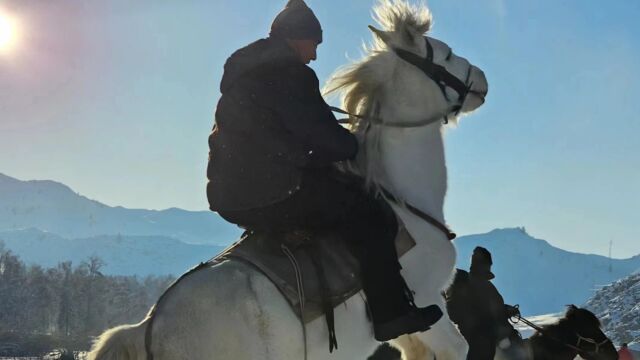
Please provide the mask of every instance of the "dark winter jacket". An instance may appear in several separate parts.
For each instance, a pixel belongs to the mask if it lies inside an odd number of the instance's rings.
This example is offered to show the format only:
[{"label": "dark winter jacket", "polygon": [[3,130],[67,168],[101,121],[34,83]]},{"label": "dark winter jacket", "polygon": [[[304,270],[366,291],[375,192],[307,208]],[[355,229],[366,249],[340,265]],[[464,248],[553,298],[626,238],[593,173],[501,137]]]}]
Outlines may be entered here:
[{"label": "dark winter jacket", "polygon": [[447,291],[447,310],[452,321],[458,324],[460,330],[467,340],[477,334],[497,341],[511,335],[514,330],[508,320],[508,308],[505,304],[503,298],[495,287],[486,276],[470,273],[458,268],[453,283]]},{"label": "dark winter jacket", "polygon": [[274,37],[257,41],[234,53],[226,62],[221,85],[222,95],[218,103],[215,116],[216,123],[209,138],[210,153],[207,174],[209,180],[207,194],[211,211],[254,209],[286,199],[299,188],[302,174],[309,169],[327,168],[334,162],[353,158],[357,151],[357,142],[354,136],[338,124],[334,116],[320,94],[318,80],[313,70],[301,62],[287,43]]}]

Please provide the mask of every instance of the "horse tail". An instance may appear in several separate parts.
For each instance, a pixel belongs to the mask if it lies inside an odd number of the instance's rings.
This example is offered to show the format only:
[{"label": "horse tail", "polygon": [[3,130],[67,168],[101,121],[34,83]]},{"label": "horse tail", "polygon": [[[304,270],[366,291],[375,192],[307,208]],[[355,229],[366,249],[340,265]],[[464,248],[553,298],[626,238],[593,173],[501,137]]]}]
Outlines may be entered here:
[{"label": "horse tail", "polygon": [[96,339],[88,356],[88,360],[146,360],[145,339],[145,334],[149,321],[149,317],[143,321],[134,325],[124,325],[113,328],[105,332]]}]

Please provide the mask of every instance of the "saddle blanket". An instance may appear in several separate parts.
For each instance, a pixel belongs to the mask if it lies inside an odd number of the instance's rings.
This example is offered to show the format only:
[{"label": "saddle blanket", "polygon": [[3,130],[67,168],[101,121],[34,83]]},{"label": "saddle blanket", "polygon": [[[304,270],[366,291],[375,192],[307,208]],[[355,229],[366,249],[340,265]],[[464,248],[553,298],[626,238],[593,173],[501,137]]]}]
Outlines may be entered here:
[{"label": "saddle blanket", "polygon": [[[338,234],[308,234],[301,232],[264,234],[246,231],[239,240],[215,258],[215,262],[230,260],[242,261],[251,264],[268,277],[282,293],[298,316],[306,324],[325,314],[327,306],[334,308],[362,290],[359,263],[349,250],[345,241],[341,240]],[[402,227],[396,239],[396,247],[400,256],[410,250],[416,243]]]}]

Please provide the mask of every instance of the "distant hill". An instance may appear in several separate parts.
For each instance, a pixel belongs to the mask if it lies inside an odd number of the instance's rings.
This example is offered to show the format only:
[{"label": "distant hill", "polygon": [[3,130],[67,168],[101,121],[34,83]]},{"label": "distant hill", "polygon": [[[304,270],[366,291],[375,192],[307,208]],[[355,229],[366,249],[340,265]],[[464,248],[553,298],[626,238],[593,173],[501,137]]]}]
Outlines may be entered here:
[{"label": "distant hill", "polygon": [[97,256],[105,262],[102,272],[109,275],[179,275],[202,261],[206,261],[221,251],[224,247],[212,245],[199,245],[187,244],[171,238],[158,236],[138,236],[106,235],[86,238],[66,239],[54,234],[32,228],[28,229],[0,232],[0,241],[26,264],[35,264],[45,267],[55,267],[59,262],[71,261],[76,265],[92,256]]},{"label": "distant hill", "polygon": [[640,273],[637,273],[615,282],[599,290],[587,303],[587,307],[598,315],[605,331],[618,347],[623,342],[629,343],[629,347],[636,351],[640,351]]},{"label": "distant hill", "polygon": [[240,229],[227,223],[215,213],[208,211],[193,212],[175,208],[159,211],[111,207],[78,194],[65,185],[51,181],[22,181],[0,174],[0,230],[15,230],[33,227],[59,235],[65,238],[80,238],[107,235],[163,236],[175,238],[187,243],[224,245],[233,242],[240,235]]},{"label": "distant hill", "polygon": [[545,241],[531,237],[523,228],[514,228],[510,229],[497,229],[485,234],[463,236],[454,241],[458,251],[458,266],[468,270],[472,251],[477,246],[483,246],[491,252],[493,257],[493,271],[496,276],[493,282],[501,292],[507,303],[520,304],[523,314],[532,315],[562,312],[566,304],[584,304],[598,288],[624,277],[640,269],[640,255],[626,260],[612,259],[596,255],[588,255],[570,252],[554,247]]}]

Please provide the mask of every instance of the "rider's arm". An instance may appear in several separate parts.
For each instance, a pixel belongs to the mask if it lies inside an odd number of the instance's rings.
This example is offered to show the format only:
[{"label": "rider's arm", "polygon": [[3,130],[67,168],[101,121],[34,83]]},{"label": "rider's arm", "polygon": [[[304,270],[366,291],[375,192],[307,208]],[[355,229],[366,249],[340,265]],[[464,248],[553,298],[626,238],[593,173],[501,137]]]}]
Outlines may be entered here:
[{"label": "rider's arm", "polygon": [[274,88],[262,100],[277,114],[283,126],[304,149],[308,157],[308,166],[327,166],[334,162],[354,158],[358,150],[358,144],[354,135],[340,125],[319,92],[319,82],[313,70],[305,66],[289,68],[285,77],[279,79],[273,83],[266,85]]}]

